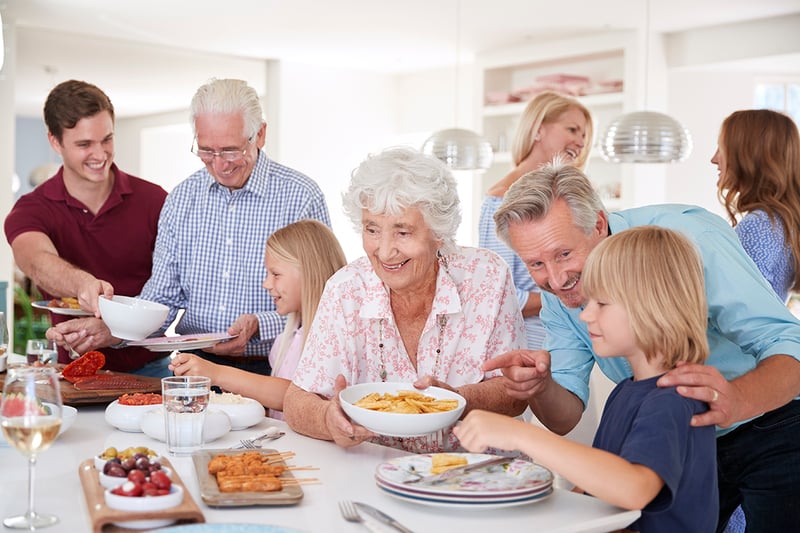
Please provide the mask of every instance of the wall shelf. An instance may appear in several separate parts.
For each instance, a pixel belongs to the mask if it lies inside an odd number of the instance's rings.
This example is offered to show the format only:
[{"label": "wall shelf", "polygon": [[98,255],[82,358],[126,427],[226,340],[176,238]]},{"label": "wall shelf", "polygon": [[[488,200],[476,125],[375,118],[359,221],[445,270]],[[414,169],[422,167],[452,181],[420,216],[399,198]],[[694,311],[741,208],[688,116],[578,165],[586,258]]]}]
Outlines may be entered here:
[{"label": "wall shelf", "polygon": [[[513,169],[510,148],[520,117],[529,101],[487,104],[487,102],[502,102],[507,95],[532,95],[544,80],[564,80],[565,84],[587,80],[586,92],[597,91],[593,93],[574,97],[585,105],[592,114],[594,125],[594,143],[585,172],[594,183],[609,210],[616,210],[630,206],[632,169],[603,161],[597,142],[609,123],[625,111],[634,100],[633,94],[636,84],[632,82],[635,54],[635,41],[630,33],[624,32],[513,47],[489,52],[478,57],[478,100],[476,111],[479,118],[479,129],[492,145],[495,152],[492,166],[481,176],[481,193],[475,200],[477,210],[487,189]],[[619,89],[612,92],[610,81]],[[606,88],[610,92],[598,92]]]}]

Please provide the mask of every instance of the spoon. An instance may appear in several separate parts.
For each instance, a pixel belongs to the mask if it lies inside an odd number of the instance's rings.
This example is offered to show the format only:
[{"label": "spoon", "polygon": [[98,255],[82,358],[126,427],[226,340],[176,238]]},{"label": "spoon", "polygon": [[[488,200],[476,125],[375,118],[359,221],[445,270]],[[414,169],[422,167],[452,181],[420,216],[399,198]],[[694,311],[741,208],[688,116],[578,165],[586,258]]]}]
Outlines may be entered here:
[{"label": "spoon", "polygon": [[69,352],[69,358],[73,360],[78,359],[81,355],[71,347],[71,346],[65,339],[64,341],[64,345],[68,348]]}]

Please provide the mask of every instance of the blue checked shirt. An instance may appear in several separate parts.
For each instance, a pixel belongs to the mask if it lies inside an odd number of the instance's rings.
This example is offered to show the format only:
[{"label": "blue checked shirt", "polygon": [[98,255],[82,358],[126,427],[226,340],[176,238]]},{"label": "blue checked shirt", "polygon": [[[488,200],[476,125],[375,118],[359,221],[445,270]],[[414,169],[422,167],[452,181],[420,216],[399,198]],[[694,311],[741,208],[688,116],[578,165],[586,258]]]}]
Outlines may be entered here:
[{"label": "blue checked shirt", "polygon": [[307,176],[271,160],[261,150],[253,172],[243,188],[234,191],[218,184],[205,168],[196,172],[177,186],[168,196],[160,215],[151,276],[142,290],[141,298],[162,303],[171,308],[165,327],[173,321],[181,308],[186,311],[176,329],[178,334],[193,334],[223,332],[242,314],[255,314],[259,322],[259,333],[248,342],[244,355],[268,356],[274,338],[283,330],[284,322],[267,290],[260,287],[266,275],[264,264],[265,243],[271,233],[293,222],[307,218],[314,218],[330,226],[330,218],[323,194],[318,185]]}]

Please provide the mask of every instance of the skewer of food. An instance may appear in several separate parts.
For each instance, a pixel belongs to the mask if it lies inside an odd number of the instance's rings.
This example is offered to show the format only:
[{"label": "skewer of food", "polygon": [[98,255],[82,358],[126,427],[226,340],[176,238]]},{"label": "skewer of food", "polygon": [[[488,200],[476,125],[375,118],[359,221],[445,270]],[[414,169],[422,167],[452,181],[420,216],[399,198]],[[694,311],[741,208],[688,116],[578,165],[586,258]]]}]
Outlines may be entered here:
[{"label": "skewer of food", "polygon": [[275,464],[295,456],[294,452],[287,452],[271,454],[265,454],[254,451],[230,455],[218,454],[211,459],[208,464],[208,472],[216,479],[220,492],[267,492],[280,491],[285,486],[319,482],[317,478],[296,478],[284,476],[285,472],[296,470],[317,470],[309,466],[304,467],[288,466],[284,464]]}]

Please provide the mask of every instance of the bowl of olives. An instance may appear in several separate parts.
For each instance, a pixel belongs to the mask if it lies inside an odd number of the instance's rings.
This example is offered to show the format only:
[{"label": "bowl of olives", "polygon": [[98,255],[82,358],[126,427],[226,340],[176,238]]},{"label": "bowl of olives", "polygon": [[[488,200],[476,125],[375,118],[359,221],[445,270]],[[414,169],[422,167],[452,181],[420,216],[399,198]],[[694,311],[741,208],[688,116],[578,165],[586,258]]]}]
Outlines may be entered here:
[{"label": "bowl of olives", "polygon": [[155,451],[145,446],[135,446],[119,450],[114,447],[107,448],[102,452],[94,457],[94,464],[97,471],[102,473],[107,462],[112,459],[119,459],[120,463],[124,460],[137,454],[145,454],[150,461],[160,461],[160,455]]},{"label": "bowl of olives", "polygon": [[99,480],[101,485],[105,488],[114,488],[123,484],[127,481],[133,481],[141,485],[149,482],[153,473],[159,471],[171,478],[171,472],[167,467],[163,467],[157,460],[152,460],[145,454],[139,453],[124,459],[114,458],[107,461],[99,474]]}]

